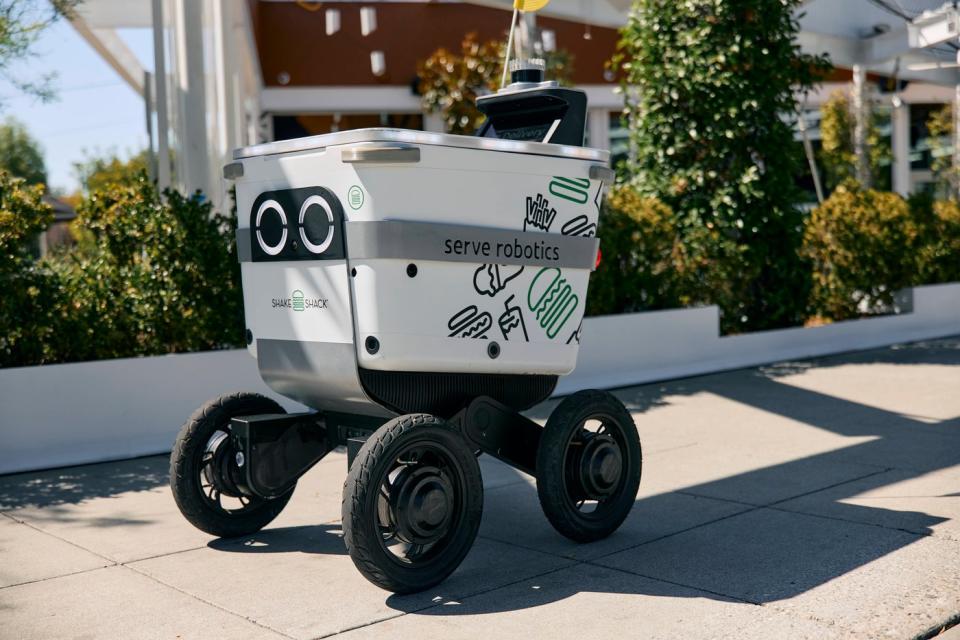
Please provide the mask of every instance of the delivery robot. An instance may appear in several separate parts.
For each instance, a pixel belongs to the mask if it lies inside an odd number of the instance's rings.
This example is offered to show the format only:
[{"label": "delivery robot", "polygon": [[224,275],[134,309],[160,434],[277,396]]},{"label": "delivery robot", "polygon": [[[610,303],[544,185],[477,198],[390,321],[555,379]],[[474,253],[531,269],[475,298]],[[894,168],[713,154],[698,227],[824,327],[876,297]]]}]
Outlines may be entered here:
[{"label": "delivery robot", "polygon": [[355,130],[241,148],[223,173],[235,183],[247,344],[265,383],[278,393],[314,410],[288,415],[274,400],[251,392],[223,396],[204,405],[183,425],[171,456],[171,485],[177,504],[188,522],[215,536],[232,537],[255,533],[274,519],[289,501],[298,478],[333,449],[346,446],[349,470],[343,490],[342,525],[345,544],[359,571],[374,584],[397,593],[418,592],[438,584],[455,570],[471,548],[481,521],[483,490],[477,456],[485,453],[535,477],[542,510],[558,532],[577,542],[596,541],[616,531],[633,506],[641,475],[641,445],[632,417],[619,400],[603,391],[581,391],[563,399],[542,426],[520,413],[549,398],[559,378],[575,368],[590,274],[599,262],[597,226],[604,190],[612,181],[608,152],[583,147],[586,94],[543,81],[542,67],[517,63],[508,88],[477,100],[487,120],[477,137],[388,129]]}]

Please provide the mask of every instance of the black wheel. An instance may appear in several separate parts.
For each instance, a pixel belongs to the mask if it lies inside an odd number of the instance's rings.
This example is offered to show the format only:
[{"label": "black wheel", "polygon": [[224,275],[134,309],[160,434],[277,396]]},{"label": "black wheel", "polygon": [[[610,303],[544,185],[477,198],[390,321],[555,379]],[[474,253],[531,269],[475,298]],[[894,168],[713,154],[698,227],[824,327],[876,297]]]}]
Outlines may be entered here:
[{"label": "black wheel", "polygon": [[483,496],[481,472],[475,456],[461,435],[439,418],[425,414],[410,414],[393,419],[375,432],[361,448],[348,474],[344,488],[342,514],[344,539],[349,553],[360,572],[378,587],[397,593],[411,593],[425,590],[440,583],[459,566],[474,542],[481,520]]},{"label": "black wheel", "polygon": [[186,519],[200,530],[219,537],[233,537],[247,535],[258,531],[274,519],[283,509],[291,497],[293,489],[281,497],[269,500],[243,494],[237,486],[240,475],[236,451],[232,443],[230,422],[232,418],[241,416],[285,412],[276,402],[259,394],[247,393],[235,393],[211,400],[195,412],[182,427],[171,454],[170,479],[172,492],[179,509]]},{"label": "black wheel", "polygon": [[620,526],[632,508],[640,483],[642,467],[642,455],[638,432],[630,414],[619,400],[609,393],[591,390],[579,392],[563,400],[547,421],[537,452],[537,490],[544,513],[558,532],[576,542],[591,542],[608,536]]}]

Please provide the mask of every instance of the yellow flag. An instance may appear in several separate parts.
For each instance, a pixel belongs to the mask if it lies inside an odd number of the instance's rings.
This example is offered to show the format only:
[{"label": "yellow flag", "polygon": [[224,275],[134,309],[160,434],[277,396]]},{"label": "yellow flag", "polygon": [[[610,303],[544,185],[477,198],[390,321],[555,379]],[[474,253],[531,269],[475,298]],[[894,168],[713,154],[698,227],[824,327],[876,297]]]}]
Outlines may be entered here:
[{"label": "yellow flag", "polygon": [[545,7],[551,0],[514,0],[514,8],[520,11],[527,12],[535,12]]}]

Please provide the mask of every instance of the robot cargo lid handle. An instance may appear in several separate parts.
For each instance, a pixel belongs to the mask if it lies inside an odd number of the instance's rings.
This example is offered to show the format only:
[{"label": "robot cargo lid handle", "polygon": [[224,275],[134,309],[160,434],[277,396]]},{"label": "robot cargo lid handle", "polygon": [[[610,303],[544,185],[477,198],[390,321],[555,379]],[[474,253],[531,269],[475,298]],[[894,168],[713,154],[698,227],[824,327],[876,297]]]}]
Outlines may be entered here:
[{"label": "robot cargo lid handle", "polygon": [[406,163],[419,163],[421,158],[420,148],[416,146],[392,144],[388,145],[380,144],[373,145],[360,145],[344,148],[341,153],[342,162],[354,164],[363,163],[391,164]]}]

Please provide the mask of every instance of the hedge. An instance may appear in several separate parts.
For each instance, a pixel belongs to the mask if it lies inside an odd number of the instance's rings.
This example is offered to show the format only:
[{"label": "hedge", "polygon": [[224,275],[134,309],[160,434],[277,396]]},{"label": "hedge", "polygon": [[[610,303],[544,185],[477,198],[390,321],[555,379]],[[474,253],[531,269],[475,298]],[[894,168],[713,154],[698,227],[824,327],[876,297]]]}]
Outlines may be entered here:
[{"label": "hedge", "polygon": [[0,173],[0,254],[15,256],[0,262],[0,286],[13,293],[0,301],[0,367],[136,356],[232,347],[243,343],[242,295],[239,284],[239,267],[235,253],[233,218],[217,214],[199,195],[185,196],[170,189],[161,194],[143,175],[129,184],[115,184],[83,201],[74,224],[79,246],[35,262],[21,250],[27,239],[44,228],[51,218],[39,201],[39,191],[27,188],[18,180]]},{"label": "hedge", "polygon": [[[34,237],[53,221],[50,207],[41,201],[42,191],[0,171],[0,331],[0,367],[135,356],[236,347],[243,343],[242,297],[234,241],[234,217],[215,213],[204,199],[168,190],[161,195],[142,175],[127,183],[114,183],[82,202],[75,225],[76,246],[38,261],[27,250]],[[670,206],[628,184],[613,188],[601,212],[601,265],[591,278],[587,309],[590,316],[708,304],[723,304],[744,295],[756,296],[738,303],[756,308],[787,296],[804,311],[804,317],[832,321],[891,311],[896,290],[916,284],[960,281],[960,204],[917,195],[908,203],[895,194],[864,189],[848,181],[807,217],[802,228],[803,244],[794,261],[805,268],[813,290],[766,291],[736,289],[726,271],[734,261],[715,258],[729,247],[719,229],[704,228],[693,234]]]}]

